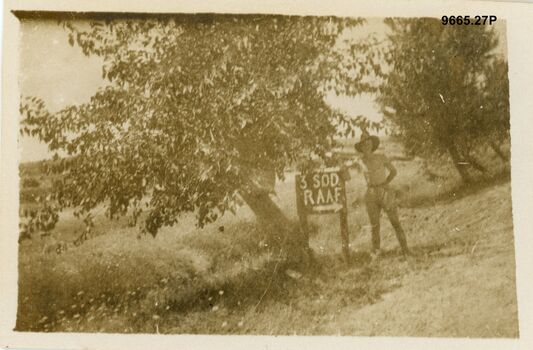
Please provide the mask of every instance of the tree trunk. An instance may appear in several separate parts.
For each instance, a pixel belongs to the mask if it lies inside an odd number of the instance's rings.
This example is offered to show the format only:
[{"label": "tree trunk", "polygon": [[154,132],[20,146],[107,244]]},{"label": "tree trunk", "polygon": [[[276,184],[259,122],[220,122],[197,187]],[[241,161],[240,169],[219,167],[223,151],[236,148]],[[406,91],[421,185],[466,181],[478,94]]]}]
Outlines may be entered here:
[{"label": "tree trunk", "polygon": [[453,162],[461,177],[465,183],[472,183],[473,181],[472,177],[469,174],[466,168],[466,163],[460,156],[455,146],[449,146],[448,150]]},{"label": "tree trunk", "polygon": [[312,262],[313,257],[308,244],[308,237],[306,232],[296,223],[291,221],[273,201],[268,192],[256,186],[251,185],[245,190],[240,191],[241,196],[246,203],[254,213],[260,226],[263,227],[268,235],[269,244],[283,250],[288,263],[304,264],[308,264]]},{"label": "tree trunk", "polygon": [[493,150],[499,157],[505,164],[509,159],[509,157],[505,154],[503,152],[499,146],[493,141],[491,143],[490,141],[490,146]]},{"label": "tree trunk", "polygon": [[259,190],[255,191],[241,191],[241,195],[246,203],[254,213],[260,225],[268,229],[268,232],[272,234],[272,238],[277,242],[280,243],[284,240],[288,231],[291,231],[293,224],[284,214],[281,210],[272,200],[266,191]]}]

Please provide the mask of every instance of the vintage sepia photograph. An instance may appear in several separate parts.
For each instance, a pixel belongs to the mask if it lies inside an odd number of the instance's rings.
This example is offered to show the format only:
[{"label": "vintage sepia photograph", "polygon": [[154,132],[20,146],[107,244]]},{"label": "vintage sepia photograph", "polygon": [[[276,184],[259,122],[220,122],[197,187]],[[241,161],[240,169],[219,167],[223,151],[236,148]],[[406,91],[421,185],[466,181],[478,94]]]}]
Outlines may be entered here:
[{"label": "vintage sepia photograph", "polygon": [[18,276],[15,332],[152,334],[169,335],[312,335],[380,337],[519,338],[514,225],[511,186],[511,141],[507,19],[487,13],[444,13],[437,17],[353,16],[220,13],[11,10],[9,14],[18,22],[18,126],[19,178],[18,221]]}]

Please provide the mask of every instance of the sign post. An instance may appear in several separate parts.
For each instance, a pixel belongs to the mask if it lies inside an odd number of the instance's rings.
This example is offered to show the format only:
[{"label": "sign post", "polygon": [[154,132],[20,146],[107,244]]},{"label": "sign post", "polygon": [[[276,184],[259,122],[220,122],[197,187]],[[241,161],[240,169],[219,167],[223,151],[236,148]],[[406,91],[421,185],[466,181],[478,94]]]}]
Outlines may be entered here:
[{"label": "sign post", "polygon": [[345,181],[347,179],[346,170],[342,170],[338,167],[321,169],[304,175],[298,174],[295,176],[297,210],[302,230],[305,236],[306,243],[308,246],[308,225],[307,216],[315,214],[339,213],[341,238],[343,255],[348,264],[350,260],[349,241],[347,214],[347,207]]},{"label": "sign post", "polygon": [[345,181],[341,179],[341,184],[342,188],[341,193],[341,203],[342,207],[339,214],[340,218],[340,227],[342,247],[343,253],[346,261],[348,264],[350,260],[349,239],[347,212],[347,205],[345,185]]}]

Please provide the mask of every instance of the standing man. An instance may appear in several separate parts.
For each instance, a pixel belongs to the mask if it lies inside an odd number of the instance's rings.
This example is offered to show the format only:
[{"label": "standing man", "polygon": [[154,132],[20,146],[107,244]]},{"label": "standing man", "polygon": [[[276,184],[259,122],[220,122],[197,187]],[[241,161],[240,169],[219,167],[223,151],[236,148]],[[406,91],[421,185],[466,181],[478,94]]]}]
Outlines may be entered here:
[{"label": "standing man", "polygon": [[397,173],[396,169],[385,155],[373,152],[379,147],[379,138],[376,136],[370,136],[366,130],[363,133],[359,142],[355,144],[355,149],[362,154],[362,159],[365,169],[364,173],[368,188],[365,197],[366,207],[371,225],[372,235],[372,257],[376,259],[380,254],[380,216],[382,208],[386,212],[394,229],[401,248],[404,255],[410,254],[407,244],[405,234],[399,221],[397,210],[397,206],[394,194],[389,187],[389,183],[393,180]]}]

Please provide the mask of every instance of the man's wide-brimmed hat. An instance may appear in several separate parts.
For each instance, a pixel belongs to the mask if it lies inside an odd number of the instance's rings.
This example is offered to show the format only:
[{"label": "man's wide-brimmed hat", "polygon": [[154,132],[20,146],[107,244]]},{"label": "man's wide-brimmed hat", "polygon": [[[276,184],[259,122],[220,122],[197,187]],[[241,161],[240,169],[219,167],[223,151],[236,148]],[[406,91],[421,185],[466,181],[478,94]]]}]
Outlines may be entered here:
[{"label": "man's wide-brimmed hat", "polygon": [[368,139],[370,139],[372,143],[372,151],[374,151],[379,147],[380,141],[378,137],[373,135],[372,136],[367,133],[369,132],[363,131],[359,142],[355,144],[355,148],[358,152],[362,152],[362,143]]}]

